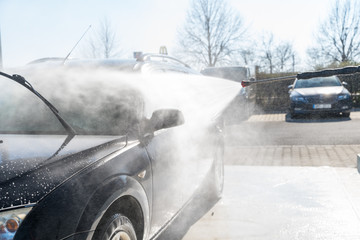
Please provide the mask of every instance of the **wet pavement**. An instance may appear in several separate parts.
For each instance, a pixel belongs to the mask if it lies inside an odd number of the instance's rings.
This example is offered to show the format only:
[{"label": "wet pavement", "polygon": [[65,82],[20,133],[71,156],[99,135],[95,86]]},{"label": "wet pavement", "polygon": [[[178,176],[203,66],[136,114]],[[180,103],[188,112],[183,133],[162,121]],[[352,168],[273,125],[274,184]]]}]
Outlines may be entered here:
[{"label": "wet pavement", "polygon": [[[227,140],[231,139],[225,150],[225,181],[223,197],[206,215],[190,228],[183,240],[265,240],[272,239],[281,240],[296,239],[300,240],[317,239],[336,240],[334,239],[351,240],[360,239],[360,175],[356,169],[357,161],[357,155],[360,151],[360,144],[357,144],[357,133],[354,127],[360,119],[360,112],[352,112],[350,120],[320,120],[323,124],[334,128],[346,124],[354,124],[347,127],[354,131],[353,138],[355,144],[347,144],[349,133],[342,138],[337,134],[328,136],[327,144],[310,144],[315,140],[303,135],[306,144],[300,142],[296,144],[268,144],[269,142],[283,138],[283,136],[275,136],[269,141],[250,143],[242,141],[243,136],[237,135],[237,131],[246,129],[250,126],[261,126],[263,132],[267,129],[260,124],[271,124],[266,126],[276,126],[282,122],[291,122],[285,114],[273,114],[253,115],[242,129],[238,126],[229,127],[227,131]],[[315,121],[299,120],[309,132]],[[318,141],[324,142],[326,135]],[[285,139],[284,142],[296,142]]]},{"label": "wet pavement", "polygon": [[243,239],[250,240],[255,240],[275,239],[279,240],[298,239],[324,239],[328,240],[337,239],[360,239],[360,176],[355,168],[314,167],[246,166],[227,166],[225,168],[225,186],[222,200],[189,230],[183,240],[239,240]]}]

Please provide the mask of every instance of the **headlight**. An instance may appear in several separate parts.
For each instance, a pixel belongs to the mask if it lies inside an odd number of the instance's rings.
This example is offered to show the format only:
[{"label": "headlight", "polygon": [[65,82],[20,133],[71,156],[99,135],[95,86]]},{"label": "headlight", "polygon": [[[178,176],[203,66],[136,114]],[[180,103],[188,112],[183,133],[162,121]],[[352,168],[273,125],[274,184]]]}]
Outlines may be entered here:
[{"label": "headlight", "polygon": [[293,101],[300,102],[306,102],[306,99],[304,97],[300,96],[295,96],[291,97],[292,102]]},{"label": "headlight", "polygon": [[350,97],[350,95],[346,94],[340,94],[342,95],[338,95],[338,100],[343,100],[351,98]]},{"label": "headlight", "polygon": [[11,240],[13,239],[15,234],[26,215],[30,212],[32,208],[30,207],[27,207],[23,208],[17,209],[1,212],[0,213],[0,240]]}]

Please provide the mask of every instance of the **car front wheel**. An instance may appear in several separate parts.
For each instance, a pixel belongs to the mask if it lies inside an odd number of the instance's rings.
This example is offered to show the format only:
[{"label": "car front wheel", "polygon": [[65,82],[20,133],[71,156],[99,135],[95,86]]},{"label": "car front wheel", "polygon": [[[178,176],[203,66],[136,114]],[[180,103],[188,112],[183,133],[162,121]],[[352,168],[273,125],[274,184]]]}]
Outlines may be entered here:
[{"label": "car front wheel", "polygon": [[94,240],[136,240],[136,234],[133,226],[130,220],[125,216],[121,214],[114,214],[106,221],[100,224],[100,225],[96,231],[94,238]]}]

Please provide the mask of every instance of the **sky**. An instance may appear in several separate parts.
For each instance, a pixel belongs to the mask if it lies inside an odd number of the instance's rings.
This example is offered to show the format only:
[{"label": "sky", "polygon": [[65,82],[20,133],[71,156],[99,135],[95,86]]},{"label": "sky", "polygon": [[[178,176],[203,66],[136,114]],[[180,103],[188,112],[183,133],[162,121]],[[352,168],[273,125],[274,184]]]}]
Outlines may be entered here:
[{"label": "sky", "polygon": [[[71,54],[72,58],[84,56],[85,48],[91,36],[102,20],[108,19],[117,37],[123,58],[131,58],[134,51],[158,53],[160,46],[166,46],[170,55],[176,46],[177,30],[185,24],[186,13],[192,0],[50,0],[0,0],[0,21],[1,41],[3,64],[5,68],[20,66],[37,59],[47,57],[64,57],[68,54],[90,25],[92,26]],[[245,41],[251,43],[263,33],[272,32],[276,39],[291,42],[300,57],[304,58],[307,49],[313,42],[313,36],[321,20],[325,19],[331,8],[334,0],[228,0],[229,5],[241,15],[244,22],[252,34]]]}]

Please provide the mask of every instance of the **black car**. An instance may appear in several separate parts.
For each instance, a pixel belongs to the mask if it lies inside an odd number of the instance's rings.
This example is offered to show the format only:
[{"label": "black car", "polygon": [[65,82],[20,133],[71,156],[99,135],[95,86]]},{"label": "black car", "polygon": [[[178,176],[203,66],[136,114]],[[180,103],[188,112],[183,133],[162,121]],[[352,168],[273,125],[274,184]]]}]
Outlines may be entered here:
[{"label": "black car", "polygon": [[323,113],[330,113],[341,114],[345,117],[349,117],[352,106],[351,96],[348,90],[344,86],[345,82],[341,83],[337,76],[324,76],[326,77],[318,76],[320,77],[302,78],[297,78],[294,83],[295,84],[289,86],[290,100],[290,113],[291,117],[300,114]]},{"label": "black car", "polygon": [[[221,195],[223,183],[223,140],[221,132],[222,124],[216,119],[198,118],[196,124],[192,124],[190,119],[177,108],[156,108],[160,106],[171,106],[170,101],[153,101],[154,95],[144,93],[144,89],[154,88],[161,93],[164,89],[155,85],[146,85],[147,77],[152,84],[154,76],[149,77],[120,73],[116,71],[90,68],[63,68],[52,70],[37,67],[28,74],[27,80],[21,76],[1,73],[0,118],[0,240],[43,239],[152,239],[160,237],[192,202],[196,198],[212,206]],[[193,213],[204,212],[196,208]],[[190,81],[196,81],[197,76]]]}]

